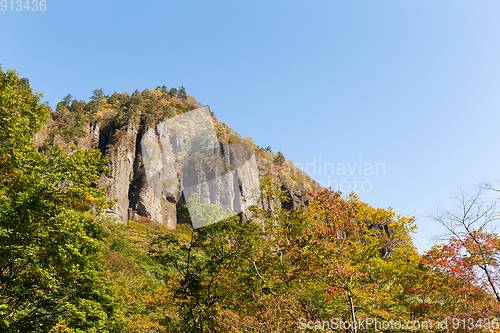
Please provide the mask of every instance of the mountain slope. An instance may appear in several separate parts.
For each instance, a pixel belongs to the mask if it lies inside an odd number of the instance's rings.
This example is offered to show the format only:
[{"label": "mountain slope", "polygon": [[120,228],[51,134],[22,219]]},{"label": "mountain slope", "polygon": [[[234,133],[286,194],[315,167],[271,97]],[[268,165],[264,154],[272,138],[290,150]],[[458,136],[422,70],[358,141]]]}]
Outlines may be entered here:
[{"label": "mountain slope", "polygon": [[[130,220],[137,220],[142,217],[165,224],[173,230],[178,222],[186,222],[177,209],[186,203],[179,184],[158,192],[147,180],[141,148],[141,141],[146,132],[151,129],[161,134],[162,129],[158,126],[162,121],[196,109],[202,106],[191,96],[186,94],[184,88],[167,90],[165,86],[153,90],[135,91],[131,96],[128,92],[106,96],[101,89],[95,90],[89,102],[73,100],[71,95],[66,96],[52,113],[44,129],[37,134],[36,141],[37,146],[57,143],[67,148],[72,144],[86,149],[90,148],[99,149],[103,155],[108,157],[112,171],[111,175],[101,177],[98,187],[107,186],[107,196],[116,200],[115,206],[106,211],[106,215],[125,223]],[[237,133],[222,122],[217,120],[214,114],[210,111],[218,139],[221,144],[245,144],[252,148],[257,161],[260,176],[268,175],[280,180],[282,187],[288,194],[290,200],[283,203],[284,207],[291,209],[306,205],[309,199],[306,189],[318,189],[319,185],[297,168],[280,153],[273,153],[270,148],[264,149],[257,147],[250,138],[242,139]],[[161,161],[164,168],[175,172],[174,158],[171,154]],[[164,147],[166,151],[173,151],[178,142],[169,142],[170,147]],[[234,193],[229,193],[235,206],[241,205]],[[258,202],[259,207],[269,208],[266,202],[262,200]],[[200,183],[207,179],[199,178]]]}]

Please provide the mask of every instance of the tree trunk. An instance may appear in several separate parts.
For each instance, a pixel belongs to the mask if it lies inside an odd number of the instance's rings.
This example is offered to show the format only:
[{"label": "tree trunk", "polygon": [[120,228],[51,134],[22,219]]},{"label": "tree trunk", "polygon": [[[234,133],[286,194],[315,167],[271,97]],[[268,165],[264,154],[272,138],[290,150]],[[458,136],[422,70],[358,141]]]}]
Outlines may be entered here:
[{"label": "tree trunk", "polygon": [[355,314],[354,305],[350,294],[349,293],[347,294],[350,306],[351,318],[352,320],[351,325],[351,329],[353,332],[357,332],[357,326]]}]

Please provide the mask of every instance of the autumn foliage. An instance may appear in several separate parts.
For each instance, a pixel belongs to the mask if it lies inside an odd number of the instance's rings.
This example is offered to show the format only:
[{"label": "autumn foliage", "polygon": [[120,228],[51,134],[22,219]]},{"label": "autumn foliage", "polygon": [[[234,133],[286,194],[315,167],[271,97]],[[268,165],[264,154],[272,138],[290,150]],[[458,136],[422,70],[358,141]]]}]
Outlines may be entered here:
[{"label": "autumn foliage", "polygon": [[[496,208],[478,206],[478,196],[461,195],[464,214],[443,214],[436,221],[448,227],[449,233],[443,242],[422,255],[413,246],[412,235],[416,230],[415,219],[398,215],[390,208],[377,208],[361,201],[355,193],[345,194],[318,187],[279,153],[252,145],[260,164],[262,201],[244,220],[238,215],[196,230],[188,223],[179,224],[174,231],[145,217],[123,224],[104,217],[102,213],[110,203],[102,190],[94,186],[100,176],[109,170],[100,151],[51,147],[42,152],[33,145],[33,136],[48,117],[48,109],[13,70],[5,73],[0,70],[0,307],[0,332],[297,332],[301,321],[312,322],[314,327],[335,318],[348,322],[357,322],[369,319],[383,321],[454,321],[495,322],[500,314],[500,238],[492,226],[497,219]],[[194,109],[198,103],[183,89],[158,89],[105,96],[102,90],[95,90],[91,102],[73,101],[69,95],[60,103],[52,117],[67,123],[51,134],[65,136],[78,136],[85,121],[110,118],[117,124],[125,124],[130,117],[142,117],[146,124]],[[307,189],[308,204],[299,208],[289,204],[290,197],[283,184]],[[215,123],[219,138],[226,143],[251,143],[220,122]],[[189,208],[192,214],[209,215],[215,207],[197,201]],[[471,329],[450,329],[446,331],[499,332],[495,327],[488,330],[476,325]],[[386,331],[367,328],[336,329],[336,331],[363,332]],[[178,208],[188,222],[190,217],[184,205]],[[110,135],[119,137],[123,132],[118,125]],[[419,332],[443,332],[447,330],[431,328]]]}]

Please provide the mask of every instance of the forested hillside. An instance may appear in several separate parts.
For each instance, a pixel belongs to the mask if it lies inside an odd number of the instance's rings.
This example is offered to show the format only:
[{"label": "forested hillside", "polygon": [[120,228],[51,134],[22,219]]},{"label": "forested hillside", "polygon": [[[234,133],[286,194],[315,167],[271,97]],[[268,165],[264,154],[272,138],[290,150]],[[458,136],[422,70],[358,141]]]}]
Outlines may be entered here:
[{"label": "forested hillside", "polygon": [[[185,203],[180,186],[173,185],[160,193],[154,190],[147,180],[141,148],[141,142],[148,130],[163,131],[157,126],[162,121],[201,107],[192,96],[187,95],[184,89],[158,87],[153,90],[136,91],[130,95],[127,91],[121,94],[115,93],[107,97],[101,89],[94,91],[89,103],[72,99],[71,95],[66,96],[58,105],[36,137],[36,144],[41,147],[56,143],[67,149],[73,144],[85,149],[99,149],[109,160],[109,164],[112,169],[109,175],[101,178],[97,186],[105,187],[108,198],[117,198],[115,204],[106,211],[106,215],[120,220],[124,223],[144,217],[166,224],[173,230],[179,220],[184,219],[177,210]],[[223,122],[219,122],[212,113],[215,131],[220,143],[228,145],[247,145],[253,149],[262,176],[268,175],[278,179],[288,193],[291,200],[288,204],[291,208],[304,205],[308,198],[307,189],[317,189],[318,185],[292,163],[286,160],[280,152],[273,153],[270,146],[264,149],[258,148],[250,138],[243,139]],[[172,151],[182,143],[177,139],[168,143]],[[170,167],[164,163],[163,168],[172,168],[173,162]],[[175,159],[172,155],[165,159]],[[265,199],[260,205],[266,205]],[[207,179],[199,179],[200,183]],[[232,201],[236,200],[233,193]]]},{"label": "forested hillside", "polygon": [[[224,144],[245,144],[252,147],[258,164],[261,189],[260,202],[243,213],[199,229],[194,229],[180,187],[158,195],[146,178],[139,143],[145,132],[164,120],[196,109],[202,106],[183,89],[160,87],[140,92],[107,95],[100,89],[94,91],[89,102],[75,100],[69,95],[53,109],[41,102],[41,96],[31,90],[28,79],[20,79],[15,71],[0,71],[0,332],[292,332],[309,331],[332,332],[500,332],[499,262],[500,238],[490,227],[493,220],[481,211],[466,210],[451,223],[452,235],[425,254],[418,254],[410,238],[416,230],[415,219],[401,216],[391,209],[377,208],[360,201],[355,193],[345,194],[321,188],[280,153],[256,146],[250,138],[243,138],[211,114],[219,141]],[[197,200],[189,211],[200,215],[209,214],[214,206]],[[475,204],[464,197],[464,208]],[[446,225],[450,216],[443,216]]]}]

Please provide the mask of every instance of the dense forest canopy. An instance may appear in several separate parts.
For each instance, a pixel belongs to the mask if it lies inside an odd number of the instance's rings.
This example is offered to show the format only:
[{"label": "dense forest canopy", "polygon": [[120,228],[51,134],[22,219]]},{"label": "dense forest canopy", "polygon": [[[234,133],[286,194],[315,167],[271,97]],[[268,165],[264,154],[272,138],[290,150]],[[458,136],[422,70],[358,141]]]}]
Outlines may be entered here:
[{"label": "dense forest canopy", "polygon": [[[250,217],[243,219],[238,215],[194,231],[189,223],[178,224],[174,231],[146,217],[120,224],[102,214],[114,201],[105,195],[105,189],[96,187],[99,177],[110,172],[108,160],[102,150],[80,148],[76,145],[87,124],[100,123],[102,127],[113,126],[117,141],[123,128],[134,117],[143,127],[201,106],[183,89],[160,87],[140,92],[105,95],[102,89],[95,90],[89,102],[76,101],[69,94],[52,110],[40,101],[42,96],[33,92],[27,79],[20,79],[15,71],[0,71],[0,332],[296,332],[300,331],[387,332],[411,331],[428,332],[500,332],[499,264],[500,238],[491,227],[497,213],[496,209],[474,211],[480,196],[462,196],[465,214],[439,216],[440,222],[450,226],[451,236],[422,256],[413,246],[412,235],[416,230],[415,219],[401,216],[392,210],[374,207],[360,201],[354,192],[347,195],[319,187],[281,154],[257,147],[250,139],[244,139],[213,116],[219,140],[225,143],[245,142],[254,148],[260,164],[262,197],[267,207],[252,207]],[[283,184],[307,190],[308,200],[305,206],[291,207]],[[211,210],[211,205],[197,202],[195,209],[200,215]],[[185,207],[179,207],[187,222],[190,217]],[[43,131],[43,140],[34,140]]]}]

